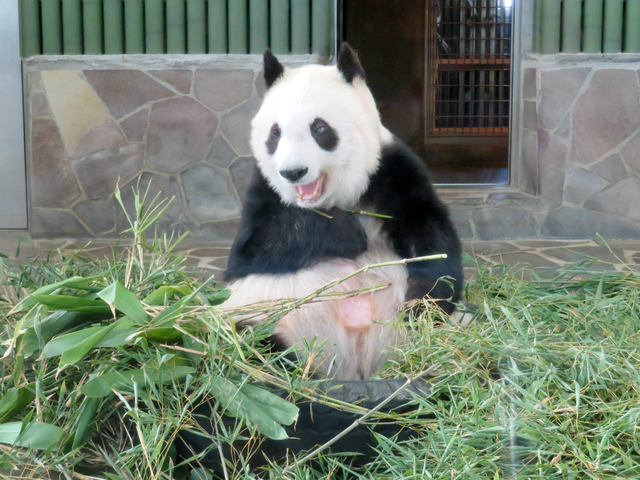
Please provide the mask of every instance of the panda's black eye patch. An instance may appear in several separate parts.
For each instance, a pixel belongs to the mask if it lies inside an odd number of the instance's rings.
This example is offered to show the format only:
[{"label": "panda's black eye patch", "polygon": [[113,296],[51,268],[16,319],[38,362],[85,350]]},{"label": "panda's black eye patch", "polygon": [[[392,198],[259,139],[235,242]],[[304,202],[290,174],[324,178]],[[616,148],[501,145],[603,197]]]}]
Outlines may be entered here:
[{"label": "panda's black eye patch", "polygon": [[310,126],[311,134],[318,145],[323,149],[327,151],[332,151],[337,147],[339,139],[337,133],[327,122],[320,118],[316,118]]},{"label": "panda's black eye patch", "polygon": [[269,136],[266,142],[267,151],[270,155],[274,154],[278,146],[279,141],[281,136],[281,131],[279,125],[275,122],[271,128]]}]

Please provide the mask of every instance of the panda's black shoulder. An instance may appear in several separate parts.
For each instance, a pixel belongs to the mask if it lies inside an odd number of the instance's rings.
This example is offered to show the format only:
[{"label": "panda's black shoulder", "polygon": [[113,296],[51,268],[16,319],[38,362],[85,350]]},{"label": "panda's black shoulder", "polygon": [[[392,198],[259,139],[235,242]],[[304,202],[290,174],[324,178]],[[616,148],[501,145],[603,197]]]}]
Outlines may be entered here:
[{"label": "panda's black shoulder", "polygon": [[438,197],[432,184],[430,176],[423,159],[416,155],[400,139],[394,138],[393,142],[382,147],[378,168],[370,178],[369,186],[362,199],[364,204],[372,205],[378,212],[408,221],[424,219],[426,215],[433,219],[449,223],[449,215],[445,206]]}]

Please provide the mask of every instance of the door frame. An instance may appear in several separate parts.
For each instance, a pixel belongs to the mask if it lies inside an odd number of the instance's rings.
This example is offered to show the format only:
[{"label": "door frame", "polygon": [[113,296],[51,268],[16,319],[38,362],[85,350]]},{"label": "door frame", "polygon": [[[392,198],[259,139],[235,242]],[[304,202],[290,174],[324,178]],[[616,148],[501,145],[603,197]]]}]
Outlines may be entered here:
[{"label": "door frame", "polygon": [[20,40],[19,0],[1,0],[0,5],[0,103],[3,107],[0,116],[0,192],[0,229],[24,229],[28,228],[27,213],[26,162],[25,158],[23,85],[21,67]]}]

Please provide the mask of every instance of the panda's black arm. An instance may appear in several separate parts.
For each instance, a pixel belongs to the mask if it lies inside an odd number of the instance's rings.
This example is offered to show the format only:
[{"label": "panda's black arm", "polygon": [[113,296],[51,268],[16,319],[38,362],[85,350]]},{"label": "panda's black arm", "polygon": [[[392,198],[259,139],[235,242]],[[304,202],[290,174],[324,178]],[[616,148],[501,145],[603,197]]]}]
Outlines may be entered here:
[{"label": "panda's black arm", "polygon": [[[461,259],[461,246],[445,205],[439,200],[431,184],[423,161],[412,152],[400,141],[383,148],[380,167],[372,178],[369,188],[363,198],[363,203],[378,212],[394,218],[383,220],[383,229],[393,245],[396,254],[404,258],[443,253],[447,254],[447,259],[411,263],[407,265],[409,276],[407,300],[422,298],[427,295],[436,299],[452,299],[437,303],[449,314],[454,308],[452,302],[460,301],[463,282],[463,273]],[[441,277],[450,277],[449,281]]]},{"label": "panda's black arm", "polygon": [[366,234],[354,215],[337,209],[326,212],[330,218],[308,209],[284,205],[256,168],[244,205],[240,230],[232,247],[225,276],[227,280],[237,279],[253,273],[292,273],[309,266],[322,259],[333,258],[354,258],[365,251],[367,247]]}]

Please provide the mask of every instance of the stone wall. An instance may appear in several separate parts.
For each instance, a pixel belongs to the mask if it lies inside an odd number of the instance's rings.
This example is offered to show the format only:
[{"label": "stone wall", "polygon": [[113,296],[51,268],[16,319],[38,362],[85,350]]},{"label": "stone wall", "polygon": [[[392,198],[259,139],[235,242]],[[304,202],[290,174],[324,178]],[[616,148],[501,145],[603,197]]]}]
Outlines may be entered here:
[{"label": "stone wall", "polygon": [[539,202],[533,210],[536,236],[547,238],[589,238],[599,234],[606,238],[637,238],[640,234],[640,71],[637,56],[619,55],[548,55],[531,57],[524,63],[522,158],[524,165],[535,166],[533,159],[537,159],[537,191]]},{"label": "stone wall", "polygon": [[[159,63],[152,57],[141,57],[123,61],[123,57],[70,58],[58,57],[37,57],[24,62],[27,105],[27,159],[29,178],[30,231],[33,237],[115,237],[128,227],[126,218],[113,193],[118,183],[128,210],[132,211],[132,187],[139,184],[143,192],[150,184],[149,199],[158,194],[175,198],[162,219],[162,228],[177,232],[190,231],[193,236],[214,243],[229,243],[237,230],[242,202],[254,163],[248,141],[250,120],[257,111],[264,89],[260,56],[163,57]],[[292,65],[317,61],[316,56],[291,56],[287,62]]]},{"label": "stone wall", "polygon": [[[116,237],[129,225],[113,194],[117,183],[130,211],[132,203],[131,187],[140,184],[143,189],[150,184],[150,197],[159,192],[175,199],[162,220],[162,227],[175,232],[191,231],[191,237],[213,244],[228,244],[236,234],[243,197],[254,162],[248,142],[250,121],[259,106],[264,87],[260,70],[261,58],[252,56],[136,56],[128,57],[37,57],[24,61],[28,158],[30,230],[33,237]],[[503,188],[440,188],[440,193],[449,205],[461,238],[485,240],[523,238],[590,238],[599,233],[606,238],[637,238],[640,234],[640,73],[637,63],[624,61],[625,56],[530,56],[523,61],[518,141],[510,162],[520,172],[518,184]],[[318,61],[316,56],[289,57],[287,63],[294,65]]]}]

